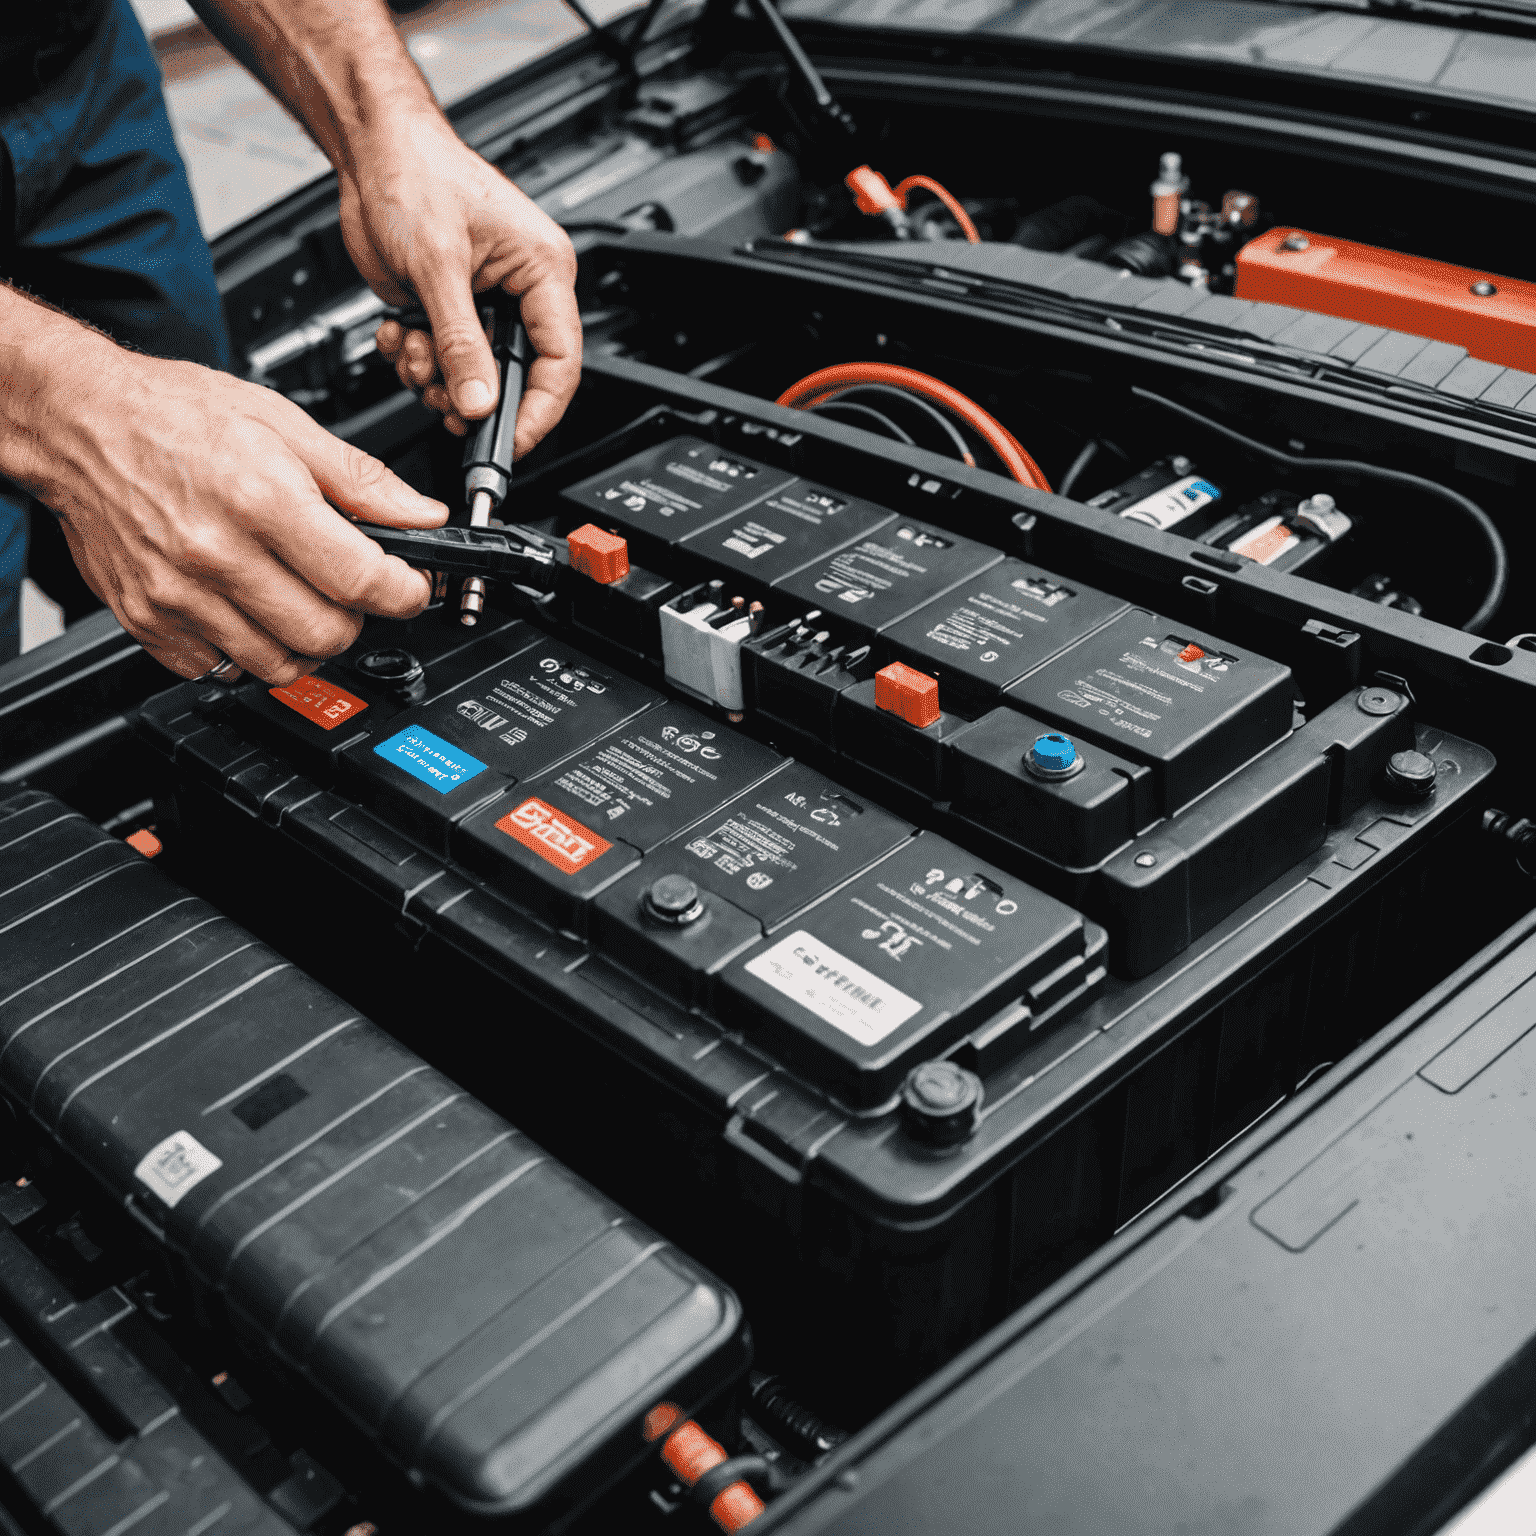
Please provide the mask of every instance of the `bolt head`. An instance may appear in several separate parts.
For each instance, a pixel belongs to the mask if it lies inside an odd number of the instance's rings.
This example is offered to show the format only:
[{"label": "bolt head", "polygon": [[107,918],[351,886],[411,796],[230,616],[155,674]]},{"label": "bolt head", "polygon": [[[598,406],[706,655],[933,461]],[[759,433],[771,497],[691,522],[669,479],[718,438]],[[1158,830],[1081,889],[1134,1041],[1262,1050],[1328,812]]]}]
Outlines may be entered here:
[{"label": "bolt head", "polygon": [[1487,297],[1495,295],[1498,290],[1494,283],[1485,279],[1481,279],[1472,283],[1469,290],[1474,296]]},{"label": "bolt head", "polygon": [[1136,856],[1133,862],[1137,866],[1141,868],[1150,868],[1155,866],[1157,862],[1156,854],[1145,852]]},{"label": "bolt head", "polygon": [[646,893],[645,904],[652,916],[672,926],[686,926],[703,915],[704,909],[698,886],[685,876],[673,874],[663,876],[654,881]]},{"label": "bolt head", "polygon": [[1285,238],[1280,244],[1279,249],[1286,252],[1301,252],[1310,248],[1310,241],[1305,235],[1294,234]]}]

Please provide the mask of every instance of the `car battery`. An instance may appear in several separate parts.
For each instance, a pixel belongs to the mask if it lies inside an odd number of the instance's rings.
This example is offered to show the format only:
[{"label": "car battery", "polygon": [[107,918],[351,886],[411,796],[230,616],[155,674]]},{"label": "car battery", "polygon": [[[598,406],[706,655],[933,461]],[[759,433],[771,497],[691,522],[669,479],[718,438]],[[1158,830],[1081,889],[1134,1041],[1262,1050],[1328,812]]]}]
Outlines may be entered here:
[{"label": "car battery", "polygon": [[1000,562],[1000,551],[929,524],[898,518],[857,542],[775,582],[775,592],[836,616],[837,621],[859,628],[868,639],[980,571]]},{"label": "car battery", "polygon": [[350,792],[437,853],[447,851],[450,826],[513,783],[538,775],[659,701],[659,693],[620,674],[597,666],[589,658],[533,629],[517,635],[518,648],[429,703],[400,712],[342,755],[342,777]]},{"label": "car battery", "polygon": [[671,548],[704,529],[765,502],[797,479],[792,474],[725,451],[699,438],[683,436],[648,450],[564,490],[561,498],[578,512],[571,525],[589,521],[621,531],[629,541],[631,559],[653,569],[671,571],[677,563]]},{"label": "car battery", "polygon": [[1009,556],[887,629],[881,636],[881,656],[900,661],[937,676],[945,709],[970,716],[990,708],[1004,688],[1126,609],[1127,603]]},{"label": "car battery", "polygon": [[1353,533],[1356,521],[1338,507],[1333,497],[1323,492],[1303,498],[1291,492],[1275,490],[1264,494],[1210,529],[1199,541],[1288,574],[1307,574],[1316,579],[1325,560]]},{"label": "car battery", "polygon": [[1085,740],[1152,768],[1159,810],[1169,816],[1287,734],[1292,726],[1294,685],[1288,668],[1138,608],[1132,609],[1007,689],[1004,700],[1035,718],[1055,724],[1070,737]]},{"label": "car battery", "polygon": [[829,490],[805,480],[794,480],[735,514],[686,537],[682,548],[712,566],[724,567],[765,587],[894,522],[896,514],[862,499]]},{"label": "car battery", "polygon": [[598,740],[571,759],[465,819],[453,834],[454,855],[498,890],[558,927],[579,933],[585,929],[585,904],[659,845],[699,821],[783,764],[781,755],[735,731],[724,729],[684,704],[667,701]]},{"label": "car battery", "polygon": [[597,951],[656,986],[691,1003],[702,1000],[710,976],[731,957],[911,837],[913,827],[801,763],[790,761],[760,784],[649,855],[640,869],[602,893],[590,914]]},{"label": "car battery", "polygon": [[231,718],[246,737],[276,752],[318,783],[329,784],[334,780],[338,755],[406,706],[426,702],[523,643],[531,643],[538,633],[515,619],[471,633],[457,622],[457,616],[436,608],[411,621],[371,620],[357,642],[341,655],[324,662],[291,684],[275,688],[252,678],[233,691]]},{"label": "car battery", "polygon": [[718,981],[715,1004],[718,1015],[844,1104],[868,1112],[889,1103],[912,1068],[942,1055],[972,1030],[983,1045],[1012,1030],[1022,1038],[1087,1002],[1103,979],[1104,969],[1087,963],[1102,939],[1079,913],[936,835],[925,832],[796,919],[789,932],[731,964]]},{"label": "car battery", "polygon": [[1215,485],[1195,472],[1191,460],[1176,454],[1161,460],[1124,482],[1092,498],[1087,505],[1163,531],[1175,530],[1189,536],[1207,525],[1216,514],[1222,491]]}]

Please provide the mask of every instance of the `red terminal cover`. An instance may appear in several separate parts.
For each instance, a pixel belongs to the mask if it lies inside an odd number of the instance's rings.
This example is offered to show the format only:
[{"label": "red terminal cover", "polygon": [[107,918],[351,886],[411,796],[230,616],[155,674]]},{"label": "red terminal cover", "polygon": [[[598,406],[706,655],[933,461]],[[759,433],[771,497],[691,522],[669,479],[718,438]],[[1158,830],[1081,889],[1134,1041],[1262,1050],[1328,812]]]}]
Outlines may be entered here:
[{"label": "red terminal cover", "polygon": [[877,215],[902,208],[902,204],[885,178],[866,164],[858,167],[845,176],[845,183],[854,195],[856,205],[860,212],[869,215]]},{"label": "red terminal cover", "polygon": [[613,584],[628,575],[630,569],[626,539],[589,523],[573,531],[567,538],[572,569],[601,584]]},{"label": "red terminal cover", "polygon": [[1536,284],[1291,228],[1277,228],[1249,242],[1236,256],[1236,297],[1271,302],[1463,346],[1473,357],[1508,367],[1529,370],[1536,355]]},{"label": "red terminal cover", "polygon": [[125,839],[126,844],[148,859],[153,859],[162,851],[163,845],[154,832],[147,828],[139,828]]},{"label": "red terminal cover", "polygon": [[923,729],[939,720],[941,714],[938,681],[933,677],[898,662],[889,665],[877,672],[875,678],[875,701],[878,708],[892,713],[912,725]]}]

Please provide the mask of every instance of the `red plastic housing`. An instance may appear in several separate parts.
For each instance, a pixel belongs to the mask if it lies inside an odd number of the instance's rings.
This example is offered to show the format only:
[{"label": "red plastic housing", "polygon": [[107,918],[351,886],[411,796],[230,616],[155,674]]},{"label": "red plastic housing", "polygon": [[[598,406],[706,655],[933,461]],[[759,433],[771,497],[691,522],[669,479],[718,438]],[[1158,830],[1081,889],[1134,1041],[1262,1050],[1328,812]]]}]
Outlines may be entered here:
[{"label": "red plastic housing", "polygon": [[[1272,302],[1463,346],[1471,356],[1513,368],[1536,371],[1536,284],[1289,228],[1278,228],[1250,242],[1237,255],[1236,295],[1243,299]],[[1305,240],[1305,248],[1288,250],[1287,246]]]}]

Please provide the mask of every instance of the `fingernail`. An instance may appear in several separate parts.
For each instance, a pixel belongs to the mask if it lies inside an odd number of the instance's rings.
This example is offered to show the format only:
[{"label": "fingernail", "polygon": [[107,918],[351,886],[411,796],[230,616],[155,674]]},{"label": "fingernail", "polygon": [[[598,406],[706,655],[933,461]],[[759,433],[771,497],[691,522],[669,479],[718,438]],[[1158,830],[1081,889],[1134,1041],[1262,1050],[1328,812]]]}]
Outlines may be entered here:
[{"label": "fingernail", "polygon": [[472,379],[460,386],[458,393],[458,403],[461,410],[472,413],[487,410],[492,402],[491,391],[482,380]]}]

